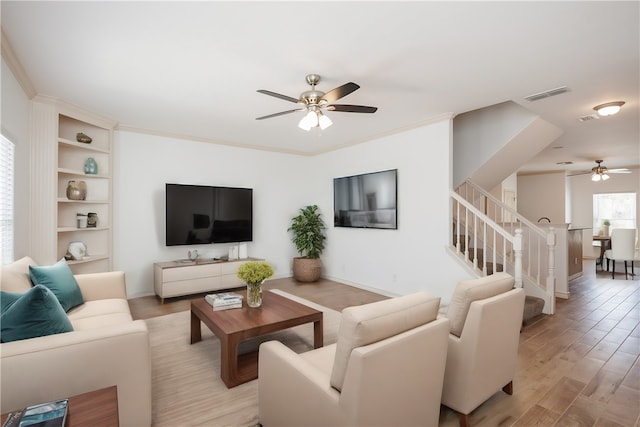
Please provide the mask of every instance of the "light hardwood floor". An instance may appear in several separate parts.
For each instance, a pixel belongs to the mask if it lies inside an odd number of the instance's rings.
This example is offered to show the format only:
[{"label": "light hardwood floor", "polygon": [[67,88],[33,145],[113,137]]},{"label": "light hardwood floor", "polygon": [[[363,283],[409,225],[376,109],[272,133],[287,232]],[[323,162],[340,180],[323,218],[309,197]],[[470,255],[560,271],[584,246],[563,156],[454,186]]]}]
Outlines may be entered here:
[{"label": "light hardwood floor", "polygon": [[[637,275],[631,280],[624,280],[624,275],[618,275],[612,281],[610,273],[596,271],[593,261],[584,260],[584,276],[569,283],[570,296],[568,300],[558,299],[556,315],[544,316],[523,329],[521,333],[518,370],[514,382],[514,394],[510,396],[500,392],[472,413],[471,422],[474,427],[495,426],[554,426],[639,427],[640,418],[640,282]],[[381,300],[384,296],[327,280],[322,280],[313,284],[300,284],[290,279],[278,279],[267,282],[266,287],[280,289],[336,310],[341,310],[345,307]],[[162,305],[157,297],[146,297],[129,300],[134,318],[147,318],[187,310],[193,296],[166,300]],[[457,416],[451,411],[443,407],[440,426],[456,426]]]}]

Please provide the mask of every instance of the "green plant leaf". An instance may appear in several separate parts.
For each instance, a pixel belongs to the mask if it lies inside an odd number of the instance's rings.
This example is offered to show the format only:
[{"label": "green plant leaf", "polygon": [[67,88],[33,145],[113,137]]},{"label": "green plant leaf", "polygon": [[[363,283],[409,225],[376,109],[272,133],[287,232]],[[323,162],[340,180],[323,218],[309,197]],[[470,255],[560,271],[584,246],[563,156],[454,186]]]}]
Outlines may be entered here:
[{"label": "green plant leaf", "polygon": [[326,238],[324,231],[326,227],[322,219],[317,205],[310,205],[299,209],[299,215],[292,218],[292,222],[290,228],[286,231],[292,231],[293,235],[292,240],[295,245],[298,252],[301,256],[305,256],[309,258],[316,259],[320,257],[324,249],[324,242]]}]

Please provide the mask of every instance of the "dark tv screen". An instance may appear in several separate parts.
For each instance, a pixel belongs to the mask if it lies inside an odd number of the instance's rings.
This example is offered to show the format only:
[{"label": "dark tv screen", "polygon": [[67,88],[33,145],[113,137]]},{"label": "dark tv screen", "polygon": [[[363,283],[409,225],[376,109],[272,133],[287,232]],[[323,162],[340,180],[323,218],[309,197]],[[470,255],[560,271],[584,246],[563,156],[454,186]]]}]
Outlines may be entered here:
[{"label": "dark tv screen", "polygon": [[252,189],[195,185],[173,184],[166,183],[166,246],[238,242],[252,241]]},{"label": "dark tv screen", "polygon": [[397,169],[344,177],[334,178],[334,227],[366,228],[397,229]]}]

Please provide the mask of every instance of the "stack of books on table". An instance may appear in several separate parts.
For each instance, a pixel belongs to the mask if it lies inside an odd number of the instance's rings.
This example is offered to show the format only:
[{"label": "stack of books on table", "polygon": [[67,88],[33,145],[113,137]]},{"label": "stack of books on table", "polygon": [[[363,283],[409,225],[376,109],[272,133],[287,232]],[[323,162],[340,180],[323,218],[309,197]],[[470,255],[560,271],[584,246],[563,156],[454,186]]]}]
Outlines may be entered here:
[{"label": "stack of books on table", "polygon": [[242,295],[232,292],[224,292],[226,293],[210,294],[205,296],[205,300],[211,305],[214,311],[231,309],[236,308],[242,308]]},{"label": "stack of books on table", "polygon": [[64,399],[55,401],[35,405],[9,413],[2,427],[16,427],[29,426],[38,427],[42,426],[47,427],[63,427],[67,424],[68,400]]}]

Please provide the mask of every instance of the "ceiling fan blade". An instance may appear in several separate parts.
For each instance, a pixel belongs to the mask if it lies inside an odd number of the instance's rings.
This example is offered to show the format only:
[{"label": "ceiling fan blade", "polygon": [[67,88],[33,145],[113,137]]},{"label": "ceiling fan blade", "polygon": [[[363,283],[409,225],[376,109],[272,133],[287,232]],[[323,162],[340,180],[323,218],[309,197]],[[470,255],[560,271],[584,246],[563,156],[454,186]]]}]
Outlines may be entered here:
[{"label": "ceiling fan blade", "polygon": [[566,176],[575,176],[588,174],[592,174],[594,172],[590,171],[586,172],[585,170],[585,172],[581,172],[571,173]]},{"label": "ceiling fan blade", "polygon": [[360,88],[360,86],[353,82],[349,82],[332,90],[328,92],[321,98],[327,101],[327,103],[331,103],[351,93]]},{"label": "ceiling fan blade", "polygon": [[302,108],[298,108],[300,109],[294,109],[280,112],[264,116],[256,118],[256,120],[261,120],[279,116],[295,112],[305,110]]},{"label": "ceiling fan blade", "polygon": [[615,173],[626,174],[631,173],[631,170],[625,168],[622,168],[618,169],[608,169],[608,173]]},{"label": "ceiling fan blade", "polygon": [[282,99],[288,101],[295,103],[298,103],[299,100],[295,98],[284,95],[270,91],[266,90],[257,90],[257,92],[267,95]]},{"label": "ceiling fan blade", "polygon": [[377,107],[366,106],[358,105],[334,104],[326,107],[327,110],[332,111],[344,112],[367,113],[374,113],[377,111]]}]

